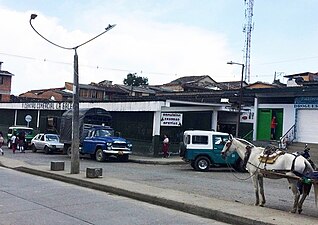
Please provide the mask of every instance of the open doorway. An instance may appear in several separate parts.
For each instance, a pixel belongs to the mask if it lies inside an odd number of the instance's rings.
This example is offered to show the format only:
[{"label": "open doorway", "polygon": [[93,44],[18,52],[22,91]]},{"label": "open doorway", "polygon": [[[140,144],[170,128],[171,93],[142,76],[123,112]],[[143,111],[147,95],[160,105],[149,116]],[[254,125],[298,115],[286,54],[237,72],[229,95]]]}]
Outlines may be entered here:
[{"label": "open doorway", "polygon": [[[258,109],[257,128],[257,140],[280,140],[278,139],[282,136],[283,120],[283,109]],[[275,132],[272,137],[271,132],[271,124],[274,117],[275,117],[276,121],[276,125]]]}]

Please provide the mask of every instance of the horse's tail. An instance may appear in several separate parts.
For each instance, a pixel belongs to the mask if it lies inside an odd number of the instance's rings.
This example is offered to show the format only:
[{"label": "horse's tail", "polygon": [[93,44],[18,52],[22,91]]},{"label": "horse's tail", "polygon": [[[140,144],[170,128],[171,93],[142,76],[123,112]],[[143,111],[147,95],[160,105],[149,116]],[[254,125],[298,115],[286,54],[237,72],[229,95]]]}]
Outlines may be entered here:
[{"label": "horse's tail", "polygon": [[317,208],[318,194],[318,184],[314,183],[313,186],[314,186],[315,200],[315,204]]}]

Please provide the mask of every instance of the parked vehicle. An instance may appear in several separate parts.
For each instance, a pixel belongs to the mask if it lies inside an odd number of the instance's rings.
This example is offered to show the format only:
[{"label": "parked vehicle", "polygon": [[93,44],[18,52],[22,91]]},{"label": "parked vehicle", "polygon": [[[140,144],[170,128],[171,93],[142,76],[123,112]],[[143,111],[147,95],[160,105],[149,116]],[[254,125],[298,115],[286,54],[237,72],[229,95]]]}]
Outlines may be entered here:
[{"label": "parked vehicle", "polygon": [[308,161],[311,165],[314,170],[315,170],[316,172],[317,168],[315,164],[311,159],[310,152],[310,146],[309,148],[308,144],[305,144],[304,150],[301,152],[297,152],[297,154],[301,155],[308,160]]},{"label": "parked vehicle", "polygon": [[[79,130],[80,143],[79,154],[89,154],[93,158],[100,162],[104,161],[113,155],[122,161],[128,161],[130,153],[132,155],[132,143],[124,138],[115,136],[114,131],[110,126],[112,117],[106,110],[99,108],[91,108],[87,109],[80,109]],[[62,116],[61,121],[61,129],[60,133],[61,137],[61,142],[64,143],[64,152],[71,156],[71,148],[72,140],[71,136],[72,132],[72,110],[70,110],[65,112]]]},{"label": "parked vehicle", "polygon": [[228,165],[228,164],[238,171],[245,171],[245,166],[244,168],[243,162],[236,152],[231,154],[230,156],[225,159],[222,158],[221,153],[225,143],[229,138],[229,134],[225,133],[212,131],[194,130],[188,130],[184,132],[183,141],[180,148],[180,155],[184,161],[190,163],[191,167],[198,171],[208,171],[211,166],[219,167],[223,167]]},{"label": "parked vehicle", "polygon": [[25,136],[25,144],[24,149],[29,149],[31,146],[31,141],[34,136],[35,136],[34,129],[29,127],[23,126],[13,126],[9,127],[7,135],[7,144],[8,148],[12,149],[12,143],[11,138],[14,132],[18,137],[21,132],[24,132]]},{"label": "parked vehicle", "polygon": [[31,140],[32,152],[37,152],[37,150],[43,150],[45,154],[47,154],[55,152],[62,152],[64,147],[64,144],[60,142],[60,139],[58,135],[54,134],[47,134],[42,133],[38,134]]}]

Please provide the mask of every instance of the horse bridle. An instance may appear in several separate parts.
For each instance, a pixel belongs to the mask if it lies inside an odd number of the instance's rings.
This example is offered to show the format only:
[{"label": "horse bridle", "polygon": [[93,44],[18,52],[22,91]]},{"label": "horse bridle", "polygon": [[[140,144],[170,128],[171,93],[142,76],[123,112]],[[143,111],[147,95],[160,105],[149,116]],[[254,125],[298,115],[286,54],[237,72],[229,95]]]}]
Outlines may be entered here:
[{"label": "horse bridle", "polygon": [[228,148],[224,149],[226,150],[222,152],[222,157],[224,157],[225,159],[227,152],[228,152],[230,147],[231,147],[233,140],[234,139],[231,139],[224,145]]}]

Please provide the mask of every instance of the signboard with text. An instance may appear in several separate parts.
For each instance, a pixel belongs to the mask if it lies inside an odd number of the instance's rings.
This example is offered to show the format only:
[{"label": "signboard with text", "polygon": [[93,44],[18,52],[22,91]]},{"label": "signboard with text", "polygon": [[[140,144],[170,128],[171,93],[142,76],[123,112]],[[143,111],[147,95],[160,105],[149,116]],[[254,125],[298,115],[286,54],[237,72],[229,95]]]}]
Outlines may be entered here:
[{"label": "signboard with text", "polygon": [[178,126],[178,127],[182,126],[182,118],[183,114],[181,113],[161,113],[161,126]]}]

